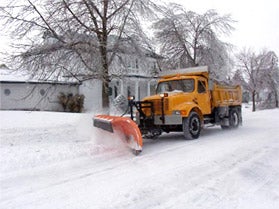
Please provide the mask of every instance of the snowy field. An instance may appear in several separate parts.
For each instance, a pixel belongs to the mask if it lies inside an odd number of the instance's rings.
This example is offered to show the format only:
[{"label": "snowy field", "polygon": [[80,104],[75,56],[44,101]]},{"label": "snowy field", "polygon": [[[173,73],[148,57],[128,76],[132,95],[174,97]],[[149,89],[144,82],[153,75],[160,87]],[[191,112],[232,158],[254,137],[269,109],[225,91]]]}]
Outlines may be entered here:
[{"label": "snowy field", "polygon": [[161,136],[158,140],[146,140],[141,154],[137,157],[130,153],[117,137],[92,128],[92,114],[82,114],[39,112],[0,111],[1,126],[0,131],[0,176],[0,209],[122,209],[126,208],[133,209],[258,209],[277,209],[279,204],[279,110],[268,110],[252,113],[250,109],[243,108],[243,126],[236,130],[223,130],[219,127],[209,127],[204,129],[199,140],[185,141],[181,133],[175,133]]}]

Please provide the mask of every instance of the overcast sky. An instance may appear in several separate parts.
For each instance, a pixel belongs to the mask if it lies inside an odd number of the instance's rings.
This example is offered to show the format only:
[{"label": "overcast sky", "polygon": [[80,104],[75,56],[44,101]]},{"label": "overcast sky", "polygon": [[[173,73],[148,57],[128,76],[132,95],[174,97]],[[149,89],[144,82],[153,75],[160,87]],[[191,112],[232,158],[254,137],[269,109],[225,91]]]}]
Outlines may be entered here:
[{"label": "overcast sky", "polygon": [[[209,9],[215,9],[220,15],[227,14],[231,14],[233,19],[237,21],[234,26],[235,26],[235,30],[230,37],[228,37],[226,41],[231,43],[235,45],[236,49],[240,49],[244,47],[251,48],[255,50],[259,50],[265,48],[272,50],[276,52],[277,56],[279,56],[279,0],[233,0],[229,1],[223,0],[165,0],[165,1],[178,3],[183,5],[187,10],[191,10],[198,13],[203,13]],[[0,35],[0,52],[4,52],[7,45],[7,39]],[[2,3],[7,0],[0,0]]]},{"label": "overcast sky", "polygon": [[227,41],[235,45],[239,49],[244,47],[251,48],[255,50],[259,50],[265,48],[272,50],[276,52],[277,56],[279,56],[279,0],[229,0],[231,1],[223,0],[168,0],[168,2],[173,2],[181,4],[188,10],[191,10],[198,13],[203,13],[209,9],[215,9],[218,13],[222,15],[227,14],[231,14],[233,19],[237,21],[234,26],[235,30],[232,34]]}]

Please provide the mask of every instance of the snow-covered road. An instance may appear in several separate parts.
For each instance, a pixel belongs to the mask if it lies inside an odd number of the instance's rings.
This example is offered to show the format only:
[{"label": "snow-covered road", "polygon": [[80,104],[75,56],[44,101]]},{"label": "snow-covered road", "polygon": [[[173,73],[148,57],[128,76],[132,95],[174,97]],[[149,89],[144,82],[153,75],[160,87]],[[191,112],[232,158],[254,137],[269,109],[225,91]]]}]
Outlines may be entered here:
[{"label": "snow-covered road", "polygon": [[128,208],[143,209],[151,208],[160,209],[172,208],[177,209],[181,208],[198,209],[212,208],[221,209],[264,209],[274,209],[279,207],[279,110],[269,110],[252,113],[245,108],[243,126],[236,130],[225,131],[218,127],[212,127],[204,129],[199,139],[191,141],[184,140],[181,133],[175,133],[161,136],[158,140],[145,140],[143,153],[136,157],[132,154],[114,137],[108,133],[104,133],[92,128],[91,115],[85,114],[50,113],[34,112],[15,112],[1,111],[1,147],[0,168],[1,173],[0,182],[1,189],[0,208],[5,209],[13,208],[18,209],[37,208],[42,209],[46,208],[85,209],[89,208],[118,209]]}]

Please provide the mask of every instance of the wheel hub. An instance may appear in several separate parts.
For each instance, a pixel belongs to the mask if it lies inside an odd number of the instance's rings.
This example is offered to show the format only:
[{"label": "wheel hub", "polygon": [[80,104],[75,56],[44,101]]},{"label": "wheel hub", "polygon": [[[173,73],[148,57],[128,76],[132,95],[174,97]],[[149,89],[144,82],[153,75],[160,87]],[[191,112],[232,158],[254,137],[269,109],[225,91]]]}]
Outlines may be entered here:
[{"label": "wheel hub", "polygon": [[199,124],[200,126],[199,121],[197,118],[193,118],[191,121],[190,126],[190,132],[194,135],[196,135],[199,131]]}]

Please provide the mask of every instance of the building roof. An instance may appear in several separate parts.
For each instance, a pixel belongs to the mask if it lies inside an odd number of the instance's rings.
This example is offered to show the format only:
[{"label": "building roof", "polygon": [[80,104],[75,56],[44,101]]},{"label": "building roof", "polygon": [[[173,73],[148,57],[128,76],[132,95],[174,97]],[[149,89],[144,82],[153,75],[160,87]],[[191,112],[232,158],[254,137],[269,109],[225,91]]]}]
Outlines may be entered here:
[{"label": "building roof", "polygon": [[6,66],[5,65],[1,65],[0,68],[0,81],[15,81],[13,82],[22,81],[20,82],[25,81],[27,81],[29,78],[30,77],[26,75],[28,74],[21,73],[23,72],[15,71],[10,69]]},{"label": "building roof", "polygon": [[8,67],[4,65],[0,65],[0,83],[21,83],[40,84],[59,84],[64,85],[68,84],[73,85],[78,85],[81,83],[77,82],[60,81],[46,80],[41,80],[31,79],[29,74],[25,72],[26,73],[16,70],[12,70],[8,68]]}]

